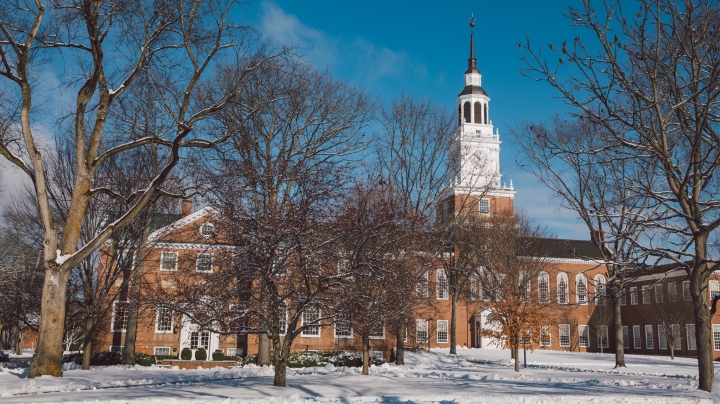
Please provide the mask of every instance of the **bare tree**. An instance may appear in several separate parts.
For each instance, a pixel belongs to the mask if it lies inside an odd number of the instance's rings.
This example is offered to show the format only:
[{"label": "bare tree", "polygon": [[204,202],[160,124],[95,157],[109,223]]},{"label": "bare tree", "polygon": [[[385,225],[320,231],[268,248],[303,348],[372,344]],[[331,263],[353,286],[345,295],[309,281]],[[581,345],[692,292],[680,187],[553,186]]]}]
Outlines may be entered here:
[{"label": "bare tree", "polygon": [[[712,271],[709,267],[708,242],[710,235],[720,224],[717,200],[717,169],[719,160],[716,116],[719,108],[720,55],[718,51],[720,43],[716,22],[720,12],[717,2],[709,0],[688,0],[681,2],[666,0],[641,1],[638,9],[628,12],[620,1],[606,3],[597,11],[589,0],[584,0],[579,8],[569,8],[566,14],[572,25],[581,29],[592,38],[593,44],[587,47],[579,35],[570,43],[547,46],[551,52],[561,51],[558,63],[548,63],[541,50],[534,51],[528,43],[519,45],[526,50],[523,59],[528,63],[523,74],[549,83],[580,115],[603,127],[607,137],[619,145],[632,151],[659,173],[662,183],[658,189],[645,188],[664,208],[664,220],[657,222],[657,228],[665,233],[667,245],[658,249],[660,256],[684,267],[690,277],[690,291],[693,298],[698,348],[699,388],[710,392],[714,375],[711,339],[711,314],[708,305],[708,279]],[[569,70],[558,68],[565,61],[569,62]]]},{"label": "bare tree", "polygon": [[668,296],[660,302],[656,302],[643,310],[642,314],[645,319],[652,324],[658,324],[658,338],[664,338],[669,349],[671,359],[675,359],[675,349],[680,347],[681,341],[681,335],[687,331],[686,325],[693,321],[691,302],[678,297],[677,288],[677,284],[673,282],[667,282],[668,287],[673,287],[676,293],[668,293]]}]

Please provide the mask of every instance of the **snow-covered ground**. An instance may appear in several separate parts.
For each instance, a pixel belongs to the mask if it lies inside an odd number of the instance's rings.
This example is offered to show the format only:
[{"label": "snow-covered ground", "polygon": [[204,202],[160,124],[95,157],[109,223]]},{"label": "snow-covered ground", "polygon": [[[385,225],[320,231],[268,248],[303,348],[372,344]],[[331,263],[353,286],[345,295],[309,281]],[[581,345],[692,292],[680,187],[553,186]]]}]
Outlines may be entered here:
[{"label": "snow-covered ground", "polygon": [[371,376],[362,376],[358,368],[336,368],[331,365],[325,367],[288,370],[288,388],[273,387],[273,368],[250,366],[234,369],[185,370],[118,366],[93,368],[90,372],[70,368],[62,378],[41,377],[32,380],[24,378],[28,369],[0,369],[0,404],[22,402],[74,402],[78,401],[156,403],[168,404],[185,402],[204,403],[439,403],[615,403],[712,403],[710,394],[698,391],[696,361],[691,359],[627,355],[627,369],[614,369],[614,356],[610,355],[557,352],[527,352],[528,368],[515,373],[509,358],[509,351],[485,349],[458,349],[458,356],[446,355],[447,350],[418,353],[406,353],[406,366],[385,365],[371,368]]}]

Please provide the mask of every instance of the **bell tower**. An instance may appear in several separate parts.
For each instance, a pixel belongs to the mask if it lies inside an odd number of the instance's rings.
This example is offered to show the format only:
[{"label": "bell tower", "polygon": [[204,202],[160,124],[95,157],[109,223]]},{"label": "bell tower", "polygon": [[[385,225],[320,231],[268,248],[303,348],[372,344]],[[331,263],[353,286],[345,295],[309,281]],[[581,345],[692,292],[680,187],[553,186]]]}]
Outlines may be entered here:
[{"label": "bell tower", "polygon": [[449,165],[452,173],[452,178],[438,215],[447,219],[451,213],[454,217],[463,216],[485,216],[513,212],[515,191],[511,180],[509,185],[503,183],[500,171],[500,132],[495,129],[489,116],[490,108],[490,98],[482,86],[482,75],[478,68],[475,56],[474,34],[475,18],[470,17],[470,49],[467,69],[464,74],[464,86],[457,98],[457,128],[451,144],[452,158]]}]

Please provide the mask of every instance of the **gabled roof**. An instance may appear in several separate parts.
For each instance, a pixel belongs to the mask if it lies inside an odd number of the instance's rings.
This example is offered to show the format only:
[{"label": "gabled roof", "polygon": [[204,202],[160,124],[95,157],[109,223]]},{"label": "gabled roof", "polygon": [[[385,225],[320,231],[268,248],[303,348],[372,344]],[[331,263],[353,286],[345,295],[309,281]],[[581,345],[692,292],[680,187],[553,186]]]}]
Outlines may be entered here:
[{"label": "gabled roof", "polygon": [[[148,241],[155,241],[159,239],[173,231],[178,229],[203,217],[211,217],[218,218],[220,215],[218,211],[213,208],[208,206],[179,219],[171,222],[156,230],[148,236]],[[171,214],[168,214],[168,221],[170,218]]]},{"label": "gabled roof", "polygon": [[593,260],[601,260],[604,258],[600,249],[590,241],[582,240],[557,239],[547,238],[541,238],[539,251],[547,252],[545,256],[547,258],[576,259]]}]

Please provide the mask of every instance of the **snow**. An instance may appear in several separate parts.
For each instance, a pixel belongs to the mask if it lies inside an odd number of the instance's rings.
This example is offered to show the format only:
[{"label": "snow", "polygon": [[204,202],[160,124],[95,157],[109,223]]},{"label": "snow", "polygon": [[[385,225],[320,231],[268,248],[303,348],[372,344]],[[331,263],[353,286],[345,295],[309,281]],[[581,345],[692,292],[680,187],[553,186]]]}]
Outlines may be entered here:
[{"label": "snow", "polygon": [[273,368],[250,365],[241,368],[184,370],[157,367],[123,366],[95,367],[90,371],[84,371],[70,365],[62,378],[45,377],[26,380],[27,368],[11,369],[0,367],[0,404],[22,402],[77,402],[82,401],[120,403],[266,403],[270,404],[301,403],[499,403],[560,403],[577,402],[600,403],[710,403],[714,397],[720,401],[720,383],[713,395],[697,390],[697,365],[695,359],[626,355],[627,368],[614,369],[614,356],[610,354],[535,351],[527,354],[528,368],[515,373],[507,350],[458,348],[458,356],[447,355],[447,349],[416,353],[406,352],[406,366],[387,364],[371,367],[369,376],[363,376],[359,368],[336,367],[331,364],[322,367],[287,369],[288,388],[273,387]]}]

